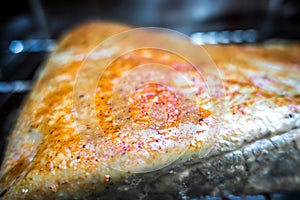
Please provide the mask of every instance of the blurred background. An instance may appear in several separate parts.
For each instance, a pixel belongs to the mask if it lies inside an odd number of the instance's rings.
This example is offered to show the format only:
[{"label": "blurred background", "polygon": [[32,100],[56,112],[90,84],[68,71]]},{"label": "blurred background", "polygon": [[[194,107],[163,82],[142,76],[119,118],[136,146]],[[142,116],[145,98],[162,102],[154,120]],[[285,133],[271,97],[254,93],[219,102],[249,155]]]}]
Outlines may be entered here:
[{"label": "blurred background", "polygon": [[6,2],[1,6],[0,25],[0,164],[2,160],[7,136],[11,130],[22,102],[30,90],[32,83],[32,78],[37,68],[53,48],[58,38],[67,30],[81,23],[92,20],[114,21],[140,27],[164,27],[179,31],[191,37],[200,44],[259,43],[269,39],[300,40],[300,0],[174,0],[111,0],[107,1],[101,0],[70,1],[38,0],[11,0]]}]

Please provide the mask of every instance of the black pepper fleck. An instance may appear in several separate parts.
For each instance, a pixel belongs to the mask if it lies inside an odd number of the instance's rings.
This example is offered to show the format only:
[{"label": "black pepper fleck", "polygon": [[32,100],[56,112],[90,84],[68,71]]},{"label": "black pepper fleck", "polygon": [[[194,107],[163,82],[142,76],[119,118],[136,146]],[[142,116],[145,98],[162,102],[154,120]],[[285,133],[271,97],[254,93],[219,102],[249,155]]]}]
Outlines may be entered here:
[{"label": "black pepper fleck", "polygon": [[3,197],[6,192],[7,194],[8,189],[6,189],[8,188],[4,189],[2,193],[1,192],[0,197]]}]

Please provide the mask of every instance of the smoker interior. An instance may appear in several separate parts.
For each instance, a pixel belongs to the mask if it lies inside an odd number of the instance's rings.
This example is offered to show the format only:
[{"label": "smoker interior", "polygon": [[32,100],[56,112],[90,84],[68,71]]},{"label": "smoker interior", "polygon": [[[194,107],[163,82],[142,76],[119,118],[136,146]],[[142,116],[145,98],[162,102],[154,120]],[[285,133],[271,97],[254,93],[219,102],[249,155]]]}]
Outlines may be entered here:
[{"label": "smoker interior", "polygon": [[[50,52],[48,48],[34,51],[14,52],[10,49],[11,42],[15,40],[38,40],[51,39],[55,42],[67,30],[83,22],[94,20],[100,20],[124,23],[138,27],[163,27],[179,31],[189,36],[197,32],[213,32],[243,30],[256,30],[257,36],[253,42],[259,43],[269,39],[300,40],[300,2],[296,0],[258,0],[250,1],[228,0],[213,0],[194,1],[168,0],[164,1],[156,0],[148,0],[144,1],[134,0],[119,1],[115,0],[106,1],[102,0],[81,1],[77,0],[71,1],[29,0],[24,1],[10,0],[1,6],[0,47],[0,149],[0,164],[2,160],[7,138],[12,129],[23,101],[30,90],[5,90],[1,88],[6,83],[17,81],[33,82],[34,74]],[[268,194],[262,198],[281,199],[300,199],[297,191],[292,193]]]}]

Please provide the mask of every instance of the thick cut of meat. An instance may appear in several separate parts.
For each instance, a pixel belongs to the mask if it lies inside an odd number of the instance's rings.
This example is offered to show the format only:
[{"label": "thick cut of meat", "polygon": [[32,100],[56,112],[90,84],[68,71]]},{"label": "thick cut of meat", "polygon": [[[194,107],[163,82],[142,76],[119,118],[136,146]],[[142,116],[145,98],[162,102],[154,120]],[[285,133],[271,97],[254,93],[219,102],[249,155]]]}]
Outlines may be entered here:
[{"label": "thick cut of meat", "polygon": [[[162,197],[167,198],[183,196],[196,197],[208,195],[245,194],[300,189],[300,174],[298,169],[300,160],[300,45],[291,43],[251,45],[204,46],[219,71],[218,77],[210,71],[205,63],[196,68],[179,55],[161,49],[147,48],[137,49],[113,59],[114,53],[125,47],[120,43],[113,43],[99,49],[95,47],[114,34],[130,30],[130,27],[117,24],[99,23],[89,23],[72,30],[61,39],[55,51],[50,55],[37,79],[35,86],[25,102],[15,127],[10,137],[4,160],[1,167],[1,194],[4,199],[51,199],[90,198],[97,197],[110,199],[116,197],[133,199]],[[103,71],[96,84],[92,83],[95,68]],[[145,37],[155,42],[156,34],[145,31]],[[215,87],[221,94],[210,94],[211,83],[216,83]],[[112,58],[107,67],[102,59]],[[84,92],[86,88],[93,89],[93,95]],[[202,70],[208,72],[200,76]],[[176,43],[176,40],[165,40],[171,42]],[[124,43],[129,38],[123,37]],[[207,78],[212,80],[208,85]],[[96,119],[96,127],[92,119]],[[176,45],[181,46],[181,40]],[[138,66],[144,66],[141,71]],[[136,42],[132,40],[128,44]]]}]

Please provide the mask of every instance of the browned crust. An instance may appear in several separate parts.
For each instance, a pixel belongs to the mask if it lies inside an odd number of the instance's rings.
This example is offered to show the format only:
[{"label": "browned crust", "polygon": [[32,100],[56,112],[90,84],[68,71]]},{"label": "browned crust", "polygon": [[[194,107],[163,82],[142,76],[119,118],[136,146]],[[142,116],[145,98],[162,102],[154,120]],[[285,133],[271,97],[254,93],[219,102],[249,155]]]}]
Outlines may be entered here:
[{"label": "browned crust", "polygon": [[[124,179],[127,173],[112,170],[101,164],[101,156],[91,150],[89,150],[75,131],[73,124],[72,103],[74,80],[84,59],[59,64],[50,57],[43,72],[24,106],[14,130],[10,137],[4,161],[1,170],[1,191],[6,199],[22,197],[28,198],[57,197],[61,194],[81,197],[90,192],[102,191],[112,182]],[[223,75],[228,97],[232,99],[241,94],[237,91],[230,93],[229,89],[237,84],[240,88],[253,88],[252,98],[238,105],[233,104],[229,110],[234,114],[247,115],[244,109],[257,100],[255,99],[264,96],[279,106],[290,105],[295,112],[299,112],[296,107],[300,102],[299,94],[287,85],[279,84],[278,86],[287,91],[291,91],[291,95],[283,96],[260,88],[253,84],[249,78],[244,75],[243,70],[250,70],[269,73],[267,69],[259,68],[247,62],[248,58],[268,61],[283,65],[296,70],[298,77],[300,68],[299,45],[266,47],[258,46],[245,46],[231,45],[227,46],[209,46],[205,47],[217,64]],[[62,38],[52,56],[69,51],[74,51],[78,54],[85,55],[103,40],[112,35],[129,29],[129,27],[117,24],[95,22],[84,25],[69,32]],[[115,135],[118,130],[112,129],[105,120],[108,116],[99,115],[98,118],[105,130],[110,130]],[[204,118],[209,117],[212,111],[199,108],[200,115],[197,123],[203,123]],[[274,76],[281,78],[288,78],[292,72],[285,72],[279,71]],[[100,104],[96,109],[104,111],[109,109],[103,106],[104,102],[100,98],[95,100]],[[125,62],[143,62],[143,57],[136,52],[134,60]],[[105,85],[102,94],[110,96],[111,85]],[[241,67],[236,71],[230,71],[227,67],[227,63]],[[170,58],[166,63],[172,65],[180,58]],[[150,52],[154,60],[161,55],[156,52]],[[112,177],[108,182],[108,173]],[[106,84],[111,79],[108,75]],[[155,159],[155,156],[150,158]]]}]

